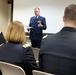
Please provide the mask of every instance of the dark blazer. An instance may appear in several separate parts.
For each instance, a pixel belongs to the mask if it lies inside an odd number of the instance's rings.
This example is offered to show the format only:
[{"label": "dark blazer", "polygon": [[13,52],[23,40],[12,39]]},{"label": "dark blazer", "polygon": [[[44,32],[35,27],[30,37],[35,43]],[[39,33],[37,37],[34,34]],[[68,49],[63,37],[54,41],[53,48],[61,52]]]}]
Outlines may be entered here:
[{"label": "dark blazer", "polygon": [[38,69],[33,53],[31,47],[27,47],[25,48],[21,45],[23,44],[10,42],[9,43],[3,44],[0,48],[0,61],[2,61],[14,64],[19,66],[23,68],[25,71],[27,75],[32,75],[32,70],[36,70],[35,69],[37,70]]},{"label": "dark blazer", "polygon": [[6,41],[2,32],[0,32],[0,44],[5,43],[6,43]]},{"label": "dark blazer", "polygon": [[[41,40],[43,36],[43,34],[42,30],[45,30],[46,28],[46,19],[44,17],[40,16],[37,18],[34,16],[30,19],[30,23],[29,26],[33,28],[31,29],[30,34],[30,39],[33,40]],[[38,27],[38,23],[39,25],[38,21],[41,21],[41,24],[44,26],[42,28]]]},{"label": "dark blazer", "polygon": [[49,36],[45,39],[42,41],[42,43],[40,51],[39,59],[40,63],[39,62],[40,68],[40,70],[45,71],[47,72],[56,74],[61,75],[76,75],[76,29],[74,28],[69,27],[65,27],[58,33],[54,35],[50,36]]}]

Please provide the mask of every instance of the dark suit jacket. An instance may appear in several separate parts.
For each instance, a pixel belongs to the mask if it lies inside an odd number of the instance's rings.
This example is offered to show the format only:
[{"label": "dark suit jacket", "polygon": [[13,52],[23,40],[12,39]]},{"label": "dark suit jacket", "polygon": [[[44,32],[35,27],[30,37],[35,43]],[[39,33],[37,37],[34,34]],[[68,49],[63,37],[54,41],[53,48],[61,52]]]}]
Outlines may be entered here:
[{"label": "dark suit jacket", "polygon": [[[44,17],[40,16],[37,18],[34,16],[30,19],[30,23],[29,26],[32,27],[33,27],[30,32],[30,39],[33,40],[41,40],[43,36],[42,30],[45,30],[46,28],[46,21]],[[38,27],[38,23],[39,25],[38,21],[41,21],[41,24],[44,26],[42,28]]]},{"label": "dark suit jacket", "polygon": [[5,43],[6,43],[6,41],[2,32],[0,34],[0,44]]},{"label": "dark suit jacket", "polygon": [[47,38],[42,41],[42,43],[40,51],[40,55],[39,59],[40,63],[39,66],[40,64],[40,70],[45,71],[47,72],[56,74],[61,75],[76,75],[76,29],[74,28],[68,27],[64,27],[60,32],[54,35],[50,36],[47,37]]},{"label": "dark suit jacket", "polygon": [[14,64],[19,66],[23,68],[25,71],[27,75],[32,75],[32,70],[36,70],[35,69],[37,70],[38,68],[35,60],[34,57],[32,50],[30,47],[25,48],[21,45],[23,44],[10,42],[8,43],[7,43],[1,46],[0,49],[0,61],[2,61]]}]

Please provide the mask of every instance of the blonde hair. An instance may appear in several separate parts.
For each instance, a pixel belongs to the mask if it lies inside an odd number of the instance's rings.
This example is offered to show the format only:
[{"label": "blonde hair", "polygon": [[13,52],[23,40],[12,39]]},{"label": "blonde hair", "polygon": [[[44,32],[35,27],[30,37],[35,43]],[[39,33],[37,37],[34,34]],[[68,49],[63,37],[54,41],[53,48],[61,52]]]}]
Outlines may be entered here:
[{"label": "blonde hair", "polygon": [[23,26],[22,22],[18,21],[13,21],[15,22],[11,22],[8,26],[5,34],[5,38],[9,43],[9,41],[12,42],[16,42],[24,44],[26,41],[26,35],[24,29],[24,24]]}]

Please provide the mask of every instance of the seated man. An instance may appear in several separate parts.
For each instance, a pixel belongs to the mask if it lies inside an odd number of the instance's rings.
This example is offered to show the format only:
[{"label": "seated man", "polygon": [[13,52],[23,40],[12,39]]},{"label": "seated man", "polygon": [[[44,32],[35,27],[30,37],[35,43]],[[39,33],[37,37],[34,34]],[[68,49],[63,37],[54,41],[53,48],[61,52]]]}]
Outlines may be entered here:
[{"label": "seated man", "polygon": [[70,4],[72,5],[67,6],[65,9],[63,20],[64,22],[64,26],[61,31],[55,34],[56,35],[49,36],[45,39],[42,41],[40,52],[39,57],[39,59],[40,63],[39,61],[40,70],[43,71],[48,72],[53,74],[62,75],[76,75],[76,5],[74,4]]}]

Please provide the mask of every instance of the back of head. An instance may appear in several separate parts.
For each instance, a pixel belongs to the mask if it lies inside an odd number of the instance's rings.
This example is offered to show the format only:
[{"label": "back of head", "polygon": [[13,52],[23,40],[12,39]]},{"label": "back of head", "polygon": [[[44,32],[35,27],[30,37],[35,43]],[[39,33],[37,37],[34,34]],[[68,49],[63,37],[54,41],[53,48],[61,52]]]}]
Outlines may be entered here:
[{"label": "back of head", "polygon": [[71,21],[76,22],[76,4],[72,4],[68,6],[65,8],[65,10],[64,14],[66,21]]},{"label": "back of head", "polygon": [[13,21],[15,22],[11,22],[8,26],[5,34],[5,37],[8,42],[11,41],[12,42],[25,43],[26,37],[25,36],[24,25],[19,21]]}]

